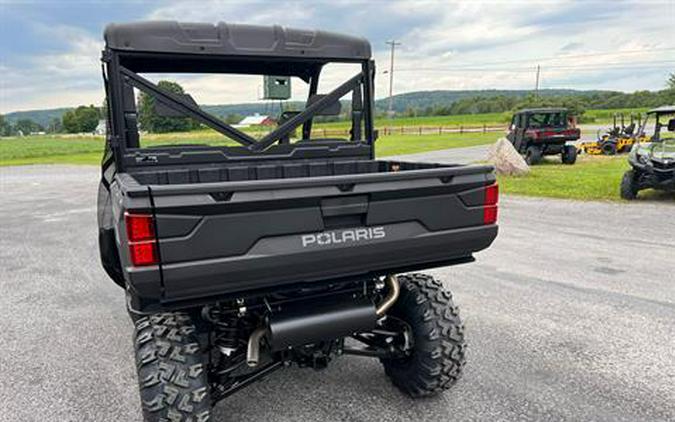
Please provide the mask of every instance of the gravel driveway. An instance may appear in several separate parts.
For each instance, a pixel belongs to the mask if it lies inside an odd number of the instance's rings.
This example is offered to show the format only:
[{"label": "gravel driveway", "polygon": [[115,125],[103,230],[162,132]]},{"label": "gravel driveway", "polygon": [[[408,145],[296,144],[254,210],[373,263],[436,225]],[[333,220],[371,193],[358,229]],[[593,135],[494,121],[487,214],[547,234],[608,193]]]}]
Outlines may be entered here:
[{"label": "gravel driveway", "polygon": [[[469,346],[468,363],[463,379],[450,391],[434,399],[413,401],[397,392],[387,380],[378,361],[354,357],[341,358],[323,372],[293,369],[280,372],[217,405],[214,421],[317,421],[578,420],[612,421],[675,420],[675,207],[672,203],[640,202],[630,204],[508,198],[503,199],[500,212],[501,233],[492,248],[478,255],[476,263],[431,271],[452,289],[466,323]],[[95,196],[98,170],[87,166],[0,167],[0,305],[2,344],[0,351],[0,421],[136,421],[140,415],[131,339],[132,326],[126,314],[122,291],[106,278],[99,265],[96,238]]]}]

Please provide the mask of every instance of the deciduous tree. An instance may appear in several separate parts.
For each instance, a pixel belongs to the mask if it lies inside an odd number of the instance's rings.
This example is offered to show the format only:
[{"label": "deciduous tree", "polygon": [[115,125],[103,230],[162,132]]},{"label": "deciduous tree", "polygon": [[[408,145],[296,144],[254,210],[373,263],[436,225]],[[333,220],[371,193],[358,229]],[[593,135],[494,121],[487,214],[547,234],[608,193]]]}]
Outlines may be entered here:
[{"label": "deciduous tree", "polygon": [[33,132],[43,131],[43,127],[37,123],[32,120],[28,119],[19,119],[14,126],[14,132],[15,130],[18,134],[19,130],[23,135],[27,135]]},{"label": "deciduous tree", "polygon": [[11,125],[4,115],[0,115],[0,136],[9,136],[11,133],[11,129],[12,131]]},{"label": "deciduous tree", "polygon": [[[157,100],[153,97],[142,92],[139,97],[138,106],[140,129],[154,133],[160,133],[186,131],[193,129],[197,126],[189,117],[167,117],[158,115],[155,106]],[[166,80],[158,81],[158,87],[164,90],[177,94],[184,94],[184,90],[178,83]]]},{"label": "deciduous tree", "polygon": [[88,106],[80,106],[73,110],[71,110],[65,113],[62,118],[62,124],[65,131],[69,133],[86,133],[93,132],[97,127],[100,116],[100,111],[93,105]]}]

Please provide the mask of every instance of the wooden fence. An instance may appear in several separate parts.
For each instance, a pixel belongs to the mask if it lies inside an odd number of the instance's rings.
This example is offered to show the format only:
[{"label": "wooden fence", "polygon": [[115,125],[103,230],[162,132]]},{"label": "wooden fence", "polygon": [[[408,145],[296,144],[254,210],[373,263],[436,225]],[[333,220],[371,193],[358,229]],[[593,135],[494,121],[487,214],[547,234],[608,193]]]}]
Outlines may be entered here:
[{"label": "wooden fence", "polygon": [[[470,126],[458,125],[460,126],[400,126],[382,127],[378,128],[380,136],[393,135],[431,135],[435,134],[464,133],[478,133],[501,132],[505,131],[509,127],[505,125],[496,126],[494,125]],[[312,137],[339,137],[349,136],[350,129],[314,128],[312,131]]]}]

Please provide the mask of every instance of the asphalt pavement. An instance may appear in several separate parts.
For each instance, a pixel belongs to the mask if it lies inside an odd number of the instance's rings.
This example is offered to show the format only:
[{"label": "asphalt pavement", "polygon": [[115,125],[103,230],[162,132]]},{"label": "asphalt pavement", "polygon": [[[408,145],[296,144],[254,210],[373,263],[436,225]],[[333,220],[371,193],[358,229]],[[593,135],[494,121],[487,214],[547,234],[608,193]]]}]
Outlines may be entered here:
[{"label": "asphalt pavement", "polygon": [[457,148],[411,154],[385,157],[389,160],[397,160],[415,162],[450,163],[468,163],[473,162],[486,161],[490,145],[480,145],[480,146]]},{"label": "asphalt pavement", "polygon": [[[500,209],[500,236],[489,250],[479,253],[475,263],[430,271],[453,291],[467,328],[468,362],[463,378],[453,389],[433,399],[414,401],[399,393],[386,378],[377,360],[345,356],[323,371],[291,369],[278,372],[217,405],[213,421],[581,421],[675,421],[675,204],[671,202],[600,203],[503,197]],[[125,310],[123,292],[104,275],[98,259],[95,205],[98,169],[84,166],[0,167],[0,421],[136,421],[141,418],[131,341],[132,326]]]}]

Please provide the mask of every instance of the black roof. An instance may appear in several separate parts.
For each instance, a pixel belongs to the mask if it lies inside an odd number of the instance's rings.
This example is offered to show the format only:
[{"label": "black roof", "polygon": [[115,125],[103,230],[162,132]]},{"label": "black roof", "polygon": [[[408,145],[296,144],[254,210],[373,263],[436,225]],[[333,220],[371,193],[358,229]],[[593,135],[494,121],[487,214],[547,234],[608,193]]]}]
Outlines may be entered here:
[{"label": "black roof", "polygon": [[556,108],[550,107],[552,108],[537,108],[523,109],[516,112],[515,114],[523,114],[544,113],[566,112],[567,112],[568,108]]},{"label": "black roof", "polygon": [[266,26],[220,23],[216,24],[202,23],[181,23],[173,21],[148,21],[132,23],[111,24],[106,27],[104,35],[107,47],[114,50],[132,52],[188,54],[206,56],[234,56],[319,59],[330,60],[361,60],[371,58],[371,47],[369,42],[364,38],[315,30],[307,30],[287,28],[278,25]]}]

